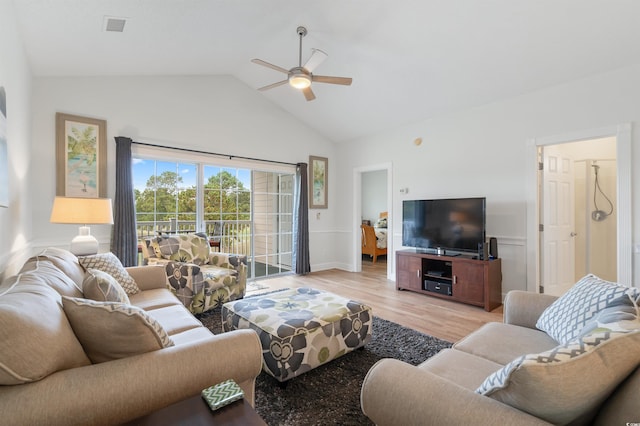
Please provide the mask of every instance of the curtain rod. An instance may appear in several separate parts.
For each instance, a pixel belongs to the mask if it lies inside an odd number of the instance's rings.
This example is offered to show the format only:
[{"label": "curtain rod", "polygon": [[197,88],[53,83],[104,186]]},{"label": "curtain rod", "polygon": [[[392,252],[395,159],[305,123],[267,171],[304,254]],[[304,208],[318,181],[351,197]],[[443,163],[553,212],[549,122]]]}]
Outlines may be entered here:
[{"label": "curtain rod", "polygon": [[130,143],[144,146],[182,151],[199,154],[204,154],[217,156],[227,158],[230,160],[235,159],[240,159],[261,162],[286,165],[296,166],[299,164],[272,160],[263,159],[241,156],[233,155],[210,152],[185,148],[180,148],[147,143],[133,141]]}]

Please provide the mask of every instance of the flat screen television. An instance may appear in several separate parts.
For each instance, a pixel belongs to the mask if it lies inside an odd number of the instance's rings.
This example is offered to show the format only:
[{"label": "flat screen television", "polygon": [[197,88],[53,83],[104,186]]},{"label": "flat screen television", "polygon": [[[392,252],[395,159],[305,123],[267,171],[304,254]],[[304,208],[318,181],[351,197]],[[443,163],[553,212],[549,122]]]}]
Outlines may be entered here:
[{"label": "flat screen television", "polygon": [[443,249],[456,252],[478,252],[478,244],[486,242],[486,215],[485,211],[486,198],[474,198],[439,199],[419,200],[403,200],[403,229],[402,236],[403,246],[424,249]]}]

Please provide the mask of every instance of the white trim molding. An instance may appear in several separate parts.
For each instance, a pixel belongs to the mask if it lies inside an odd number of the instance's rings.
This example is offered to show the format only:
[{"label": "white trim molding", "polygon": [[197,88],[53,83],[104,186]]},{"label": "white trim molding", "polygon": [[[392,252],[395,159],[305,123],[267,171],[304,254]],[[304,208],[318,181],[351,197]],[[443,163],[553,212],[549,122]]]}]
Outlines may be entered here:
[{"label": "white trim molding", "polygon": [[631,157],[631,136],[632,126],[630,122],[616,125],[571,132],[559,135],[531,139],[527,141],[526,155],[527,209],[527,291],[538,292],[540,283],[540,236],[539,231],[540,213],[538,196],[539,192],[538,171],[538,147],[608,137],[616,137],[617,190],[617,282],[627,286],[633,286],[632,257],[632,240]]}]

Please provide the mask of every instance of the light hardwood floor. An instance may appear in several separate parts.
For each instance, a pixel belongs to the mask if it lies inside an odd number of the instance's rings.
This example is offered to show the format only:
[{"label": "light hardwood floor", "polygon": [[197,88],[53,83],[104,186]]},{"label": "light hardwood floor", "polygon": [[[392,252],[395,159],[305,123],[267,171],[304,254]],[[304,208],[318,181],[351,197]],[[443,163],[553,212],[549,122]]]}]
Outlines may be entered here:
[{"label": "light hardwood floor", "polygon": [[394,281],[386,279],[386,263],[384,259],[374,264],[370,261],[363,260],[362,273],[353,273],[335,269],[310,273],[305,276],[289,275],[256,281],[260,286],[267,287],[247,293],[259,293],[282,288],[312,287],[332,292],[369,305],[375,316],[394,322],[432,336],[452,342],[456,341],[488,322],[501,322],[503,318],[502,306],[488,313],[484,309],[411,292],[396,290]]}]

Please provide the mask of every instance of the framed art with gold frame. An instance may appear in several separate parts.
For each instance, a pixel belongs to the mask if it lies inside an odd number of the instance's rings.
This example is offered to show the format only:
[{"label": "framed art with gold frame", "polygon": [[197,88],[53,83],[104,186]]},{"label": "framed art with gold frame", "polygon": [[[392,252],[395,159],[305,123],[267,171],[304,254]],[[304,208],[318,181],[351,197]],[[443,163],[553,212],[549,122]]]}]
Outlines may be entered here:
[{"label": "framed art with gold frame", "polygon": [[56,195],[70,197],[93,198],[101,198],[106,197],[106,121],[97,119],[60,113],[56,113]]}]

